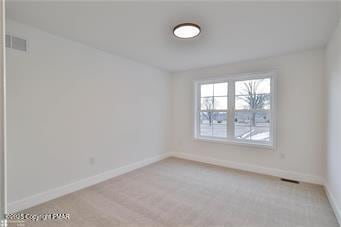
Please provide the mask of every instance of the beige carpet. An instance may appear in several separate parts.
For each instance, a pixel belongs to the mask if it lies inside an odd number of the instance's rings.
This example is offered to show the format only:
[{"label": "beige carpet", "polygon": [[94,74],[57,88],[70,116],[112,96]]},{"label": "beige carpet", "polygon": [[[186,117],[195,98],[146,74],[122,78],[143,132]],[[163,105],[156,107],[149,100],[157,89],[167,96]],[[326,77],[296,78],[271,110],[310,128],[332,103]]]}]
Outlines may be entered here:
[{"label": "beige carpet", "polygon": [[241,227],[245,226],[252,227],[279,227],[283,226],[290,227],[300,226],[311,227],[338,227],[337,221],[328,202],[324,191],[321,186],[302,183],[298,185],[281,181],[277,178],[240,171],[173,158],[169,158],[146,167],[112,179],[80,191],[76,192],[24,211],[23,213],[37,214],[46,213],[70,213],[72,219],[65,221],[25,222],[25,226],[75,226],[88,227],[121,226],[228,226]]}]

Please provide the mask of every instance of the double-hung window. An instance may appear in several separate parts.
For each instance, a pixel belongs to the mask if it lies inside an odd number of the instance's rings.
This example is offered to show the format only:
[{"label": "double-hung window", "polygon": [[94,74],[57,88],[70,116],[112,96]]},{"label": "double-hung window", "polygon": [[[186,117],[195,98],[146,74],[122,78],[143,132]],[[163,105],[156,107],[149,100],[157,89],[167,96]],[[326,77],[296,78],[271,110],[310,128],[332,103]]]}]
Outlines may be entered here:
[{"label": "double-hung window", "polygon": [[275,105],[275,86],[273,73],[258,73],[220,79],[207,81],[199,81],[195,83],[196,88],[195,113],[195,138],[223,142],[231,142],[247,144],[257,144],[272,147],[274,143],[274,125],[275,113],[274,109]]}]

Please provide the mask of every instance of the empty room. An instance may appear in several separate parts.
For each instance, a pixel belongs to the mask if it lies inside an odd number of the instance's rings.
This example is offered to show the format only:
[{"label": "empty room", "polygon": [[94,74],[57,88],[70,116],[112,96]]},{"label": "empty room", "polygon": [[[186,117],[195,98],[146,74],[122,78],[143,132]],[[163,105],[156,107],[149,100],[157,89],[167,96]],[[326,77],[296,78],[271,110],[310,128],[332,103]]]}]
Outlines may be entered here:
[{"label": "empty room", "polygon": [[30,226],[117,227],[295,227],[339,227],[341,221],[341,2],[337,1],[87,1],[23,1],[1,1],[1,99],[0,104],[1,226],[26,227]]}]

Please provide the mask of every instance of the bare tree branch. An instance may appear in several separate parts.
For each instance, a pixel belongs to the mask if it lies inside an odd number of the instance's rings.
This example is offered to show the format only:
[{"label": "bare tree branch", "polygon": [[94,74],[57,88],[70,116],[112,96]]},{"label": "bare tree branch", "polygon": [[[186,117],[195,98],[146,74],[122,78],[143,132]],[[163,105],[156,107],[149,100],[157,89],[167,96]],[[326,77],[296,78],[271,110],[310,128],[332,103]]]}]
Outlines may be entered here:
[{"label": "bare tree branch", "polygon": [[[252,81],[244,82],[244,86],[242,89],[242,93],[248,95],[242,95],[238,97],[250,106],[250,110],[254,110],[263,109],[270,98],[268,94],[257,94],[257,92],[259,85],[264,80],[250,80]],[[256,122],[256,113],[252,111],[251,122],[252,126],[255,126]]]}]

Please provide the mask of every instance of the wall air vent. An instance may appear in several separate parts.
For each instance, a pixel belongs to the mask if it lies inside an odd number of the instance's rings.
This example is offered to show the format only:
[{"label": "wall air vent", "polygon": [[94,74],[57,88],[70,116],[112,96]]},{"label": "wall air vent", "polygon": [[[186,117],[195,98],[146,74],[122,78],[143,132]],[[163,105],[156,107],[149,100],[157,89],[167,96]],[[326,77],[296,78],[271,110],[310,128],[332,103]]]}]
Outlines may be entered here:
[{"label": "wall air vent", "polygon": [[8,48],[9,48],[21,51],[27,52],[27,40],[14,36],[6,34],[6,38],[5,40],[7,49]]}]

